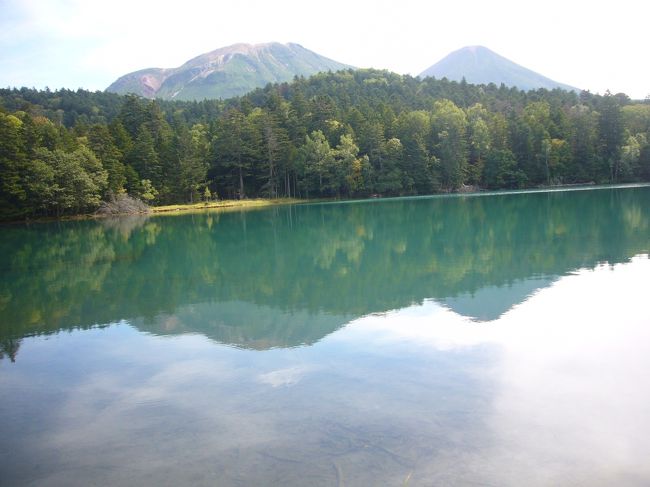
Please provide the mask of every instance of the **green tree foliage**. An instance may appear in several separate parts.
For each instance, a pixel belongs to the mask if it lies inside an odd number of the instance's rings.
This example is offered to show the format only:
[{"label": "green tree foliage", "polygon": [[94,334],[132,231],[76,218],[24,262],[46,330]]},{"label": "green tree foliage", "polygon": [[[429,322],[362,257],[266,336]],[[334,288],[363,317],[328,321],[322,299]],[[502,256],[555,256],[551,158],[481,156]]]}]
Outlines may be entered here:
[{"label": "green tree foliage", "polygon": [[182,194],[180,200],[188,199],[192,203],[199,195],[199,191],[202,186],[207,190],[205,186],[208,167],[207,163],[209,151],[209,143],[207,131],[205,126],[201,124],[196,124],[188,131],[182,132],[184,136],[176,143],[179,171],[179,179],[178,184]]},{"label": "green tree foliage", "polygon": [[489,123],[489,115],[486,109],[482,105],[477,103],[467,109],[467,128],[469,156],[467,170],[467,181],[473,185],[479,185],[484,168],[485,158],[491,146],[491,137]]},{"label": "green tree foliage", "polygon": [[280,187],[283,180],[286,189],[287,165],[290,147],[288,130],[280,124],[279,117],[272,112],[266,112],[258,108],[251,115],[254,130],[258,131],[257,140],[261,140],[261,146],[258,178],[261,184],[260,191],[262,195],[273,198],[280,196]]},{"label": "green tree foliage", "polygon": [[149,130],[143,124],[139,129],[132,148],[128,156],[128,161],[141,177],[145,179],[149,179],[155,186],[159,187],[159,184],[162,183],[162,175],[161,166],[157,151],[154,146],[154,140]]},{"label": "green tree foliage", "polygon": [[622,118],[625,129],[634,134],[639,133],[648,133],[650,130],[650,104],[646,103],[647,104],[639,104],[623,106],[621,109]]},{"label": "green tree foliage", "polygon": [[598,135],[598,114],[585,105],[581,104],[570,108],[568,114],[570,122],[570,127],[567,140],[571,146],[572,154],[572,160],[568,162],[566,174],[565,173],[564,182],[571,183],[590,180],[599,182],[600,178],[599,174],[600,160],[597,143]]},{"label": "green tree foliage", "polygon": [[609,178],[610,182],[617,182],[621,176],[621,169],[620,150],[623,142],[624,132],[622,113],[619,98],[607,92],[600,102],[598,107],[599,115],[598,123],[599,127],[599,147],[602,159],[609,171]]},{"label": "green tree foliage", "polygon": [[441,177],[441,182],[444,188],[454,190],[459,188],[467,179],[467,158],[468,154],[466,137],[467,125],[467,117],[465,112],[449,100],[441,100],[434,103],[431,122],[432,128],[433,146],[439,162]]},{"label": "green tree foliage", "polygon": [[521,146],[525,151],[520,152],[520,165],[527,175],[530,182],[536,184],[550,184],[550,174],[549,165],[551,120],[550,111],[550,106],[548,102],[543,101],[541,102],[534,102],[526,106],[522,114],[519,118],[519,123],[521,132],[521,136],[526,139],[521,141]]},{"label": "green tree foliage", "polygon": [[298,166],[300,173],[300,189],[304,191],[307,198],[311,192],[312,195],[330,195],[335,194],[339,184],[336,180],[335,161],[332,149],[322,131],[315,131],[305,137],[305,143],[301,148],[298,155]]},{"label": "green tree foliage", "polygon": [[650,111],[648,103],[634,102],[622,94],[595,95],[554,90],[522,91],[492,84],[479,86],[429,78],[422,80],[375,69],[322,74],[260,89],[238,99],[195,102],[150,101],[138,97],[65,90],[0,90],[0,217],[11,219],[94,210],[100,199],[125,190],[154,204],[190,202],[204,198],[207,190],[224,198],[273,197],[348,197],[352,196],[428,194],[439,190],[456,191],[465,185],[494,189],[597,182],[650,181]]},{"label": "green tree foliage", "polygon": [[34,168],[39,168],[34,187],[34,196],[38,202],[38,206],[59,216],[65,213],[71,213],[76,214],[89,209],[95,208],[100,205],[102,195],[108,183],[108,174],[102,167],[101,163],[90,149],[83,147],[71,153],[67,153],[60,150],[50,151],[45,148],[41,148],[36,151]]},{"label": "green tree foliage", "polygon": [[483,178],[483,182],[486,187],[492,189],[504,188],[509,189],[522,188],[526,181],[525,174],[518,168],[514,154],[509,149],[493,149],[487,154]]},{"label": "green tree foliage", "polygon": [[621,151],[619,169],[619,176],[622,180],[627,181],[634,180],[636,175],[641,174],[642,161],[641,159],[642,151],[647,150],[648,142],[646,135],[642,133],[639,133],[634,136],[629,135],[624,146],[622,146]]},{"label": "green tree foliage", "polygon": [[156,199],[159,193],[153,185],[149,179],[143,179],[137,183],[135,192],[137,196],[146,202],[149,203]]},{"label": "green tree foliage", "polygon": [[402,113],[395,122],[396,133],[403,147],[402,157],[403,175],[402,189],[408,194],[426,194],[436,190],[436,179],[434,171],[435,160],[430,153],[428,142],[431,131],[430,116],[428,112],[422,111],[411,111]]},{"label": "green tree foliage", "polygon": [[151,113],[147,108],[147,103],[140,97],[133,95],[126,95],[122,104],[118,120],[132,140],[136,138],[141,127],[148,122],[148,114]]},{"label": "green tree foliage", "polygon": [[92,126],[88,134],[88,146],[95,154],[102,164],[108,175],[108,189],[114,193],[117,193],[123,190],[126,183],[125,167],[123,163],[123,154],[118,148],[113,139],[107,126],[98,124]]},{"label": "green tree foliage", "polygon": [[0,112],[0,203],[5,214],[12,216],[19,215],[27,197],[24,178],[26,167],[26,156],[22,131],[23,122],[14,115],[6,115]]},{"label": "green tree foliage", "polygon": [[252,175],[253,164],[256,154],[260,149],[254,128],[250,122],[250,117],[245,116],[239,109],[235,108],[230,110],[218,120],[212,148],[212,177],[223,180],[224,190],[220,192],[231,197],[246,198],[246,188],[245,181],[249,180]]},{"label": "green tree foliage", "polygon": [[369,162],[368,156],[359,157],[359,149],[351,135],[341,135],[339,144],[335,149],[333,153],[335,161],[337,186],[338,195],[344,194],[355,195],[361,193],[366,189],[364,181],[373,179],[369,174],[371,170]]},{"label": "green tree foliage", "polygon": [[382,194],[394,195],[402,193],[404,177],[403,172],[403,156],[404,150],[400,139],[396,138],[391,138],[381,145],[381,155],[380,163],[375,170],[376,175],[375,179],[374,190]]}]

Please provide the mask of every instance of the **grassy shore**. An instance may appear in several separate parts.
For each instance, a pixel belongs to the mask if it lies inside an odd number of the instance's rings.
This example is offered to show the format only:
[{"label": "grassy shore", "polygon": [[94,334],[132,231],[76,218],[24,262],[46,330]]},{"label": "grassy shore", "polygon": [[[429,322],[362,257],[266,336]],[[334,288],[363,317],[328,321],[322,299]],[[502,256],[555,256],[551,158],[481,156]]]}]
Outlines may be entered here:
[{"label": "grassy shore", "polygon": [[255,199],[233,200],[222,200],[210,202],[203,202],[191,204],[180,204],[160,206],[153,206],[149,208],[152,213],[162,213],[213,210],[233,210],[244,209],[263,208],[271,206],[302,203],[307,201],[291,198],[278,198],[276,199]]},{"label": "grassy shore", "polygon": [[[256,199],[234,200],[222,200],[210,202],[204,202],[192,204],[180,204],[161,206],[150,206],[147,214],[172,214],[184,212],[223,211],[234,211],[252,209],[260,209],[274,206],[312,202],[316,200],[310,200],[290,198],[280,198],[276,199]],[[55,216],[40,216],[36,218],[25,218],[21,219],[0,221],[1,224],[43,223],[55,221],[75,221],[127,216],[131,215],[146,214],[144,213],[125,213],[107,214],[97,214],[99,213]]]}]

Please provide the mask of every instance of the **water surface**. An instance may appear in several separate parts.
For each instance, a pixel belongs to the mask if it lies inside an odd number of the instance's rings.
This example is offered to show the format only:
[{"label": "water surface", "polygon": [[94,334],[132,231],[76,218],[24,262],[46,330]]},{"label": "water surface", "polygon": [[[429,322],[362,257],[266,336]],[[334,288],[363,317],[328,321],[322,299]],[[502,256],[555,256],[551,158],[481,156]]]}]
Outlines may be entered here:
[{"label": "water surface", "polygon": [[288,206],[256,211],[1,227],[0,246],[0,485],[480,485],[647,485],[650,481],[650,324],[646,301],[650,276],[650,187],[580,191],[398,199],[355,203]]}]

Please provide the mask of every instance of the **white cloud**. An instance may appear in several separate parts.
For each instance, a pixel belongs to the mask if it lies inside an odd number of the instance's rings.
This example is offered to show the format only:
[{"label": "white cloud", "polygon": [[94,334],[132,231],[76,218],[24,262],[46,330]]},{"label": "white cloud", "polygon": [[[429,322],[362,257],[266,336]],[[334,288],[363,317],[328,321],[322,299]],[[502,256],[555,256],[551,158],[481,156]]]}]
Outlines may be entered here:
[{"label": "white cloud", "polygon": [[360,318],[326,340],[368,345],[373,349],[384,344],[394,347],[401,342],[408,342],[410,348],[425,347],[445,351],[490,347],[496,360],[489,367],[482,363],[475,373],[493,379],[490,414],[481,420],[491,433],[490,448],[463,452],[463,471],[481,472],[481,477],[496,485],[518,485],[525,477],[529,485],[607,485],[620,483],[623,471],[647,481],[650,476],[648,460],[650,424],[649,406],[650,334],[646,300],[650,261],[647,256],[638,256],[630,263],[579,271],[538,292],[493,322],[475,323],[433,302],[388,313]]},{"label": "white cloud", "polygon": [[308,366],[294,366],[292,367],[284,368],[261,374],[258,377],[258,381],[264,384],[270,385],[271,387],[290,386],[294,385],[301,381],[304,376],[313,369]]}]

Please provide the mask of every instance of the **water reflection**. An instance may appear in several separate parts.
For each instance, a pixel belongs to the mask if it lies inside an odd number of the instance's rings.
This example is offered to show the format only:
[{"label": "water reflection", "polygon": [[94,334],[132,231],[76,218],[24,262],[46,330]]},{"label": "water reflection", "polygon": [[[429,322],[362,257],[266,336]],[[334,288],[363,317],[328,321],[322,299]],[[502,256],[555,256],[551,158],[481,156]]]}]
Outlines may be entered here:
[{"label": "water reflection", "polygon": [[15,358],[19,338],[128,320],[142,329],[155,334],[201,333],[217,341],[257,349],[312,344],[354,318],[435,299],[462,314],[482,321],[498,318],[537,289],[580,267],[592,268],[601,262],[618,263],[650,248],[650,188],[635,188],[472,197],[402,199],[343,205],[312,205],[274,208],[266,211],[114,220],[3,227],[0,242],[0,333],[3,353]]},{"label": "water reflection", "polygon": [[[644,308],[650,271],[650,261],[646,255],[633,259],[631,263],[613,267],[599,266],[593,270],[581,270],[556,282],[506,313],[487,327],[480,326],[433,302],[381,316],[363,318],[350,327],[350,333],[337,335],[336,339],[346,342],[380,344],[406,342],[452,353],[489,347],[498,350],[497,359],[480,372],[494,384],[490,408],[480,412],[491,442],[476,449],[462,452],[463,471],[471,473],[460,482],[486,482],[492,485],[519,485],[524,478],[529,485],[644,485],[650,481],[650,465],[646,462],[650,451],[650,390],[647,386],[650,367],[650,323]],[[439,471],[452,467],[435,462],[419,472],[427,479],[436,479]],[[530,479],[530,472],[536,472],[534,479]]]},{"label": "water reflection", "polygon": [[361,317],[309,347],[258,351],[220,346],[199,335],[156,336],[142,333],[122,322],[108,328],[25,340],[22,359],[0,376],[0,389],[10,392],[0,402],[0,413],[4,434],[0,439],[0,469],[9,485],[186,485],[474,485],[643,485],[649,482],[650,391],[647,387],[650,364],[650,339],[645,298],[650,262],[646,254],[623,264],[578,270],[539,290],[490,323],[478,323],[431,299],[402,309]]}]

